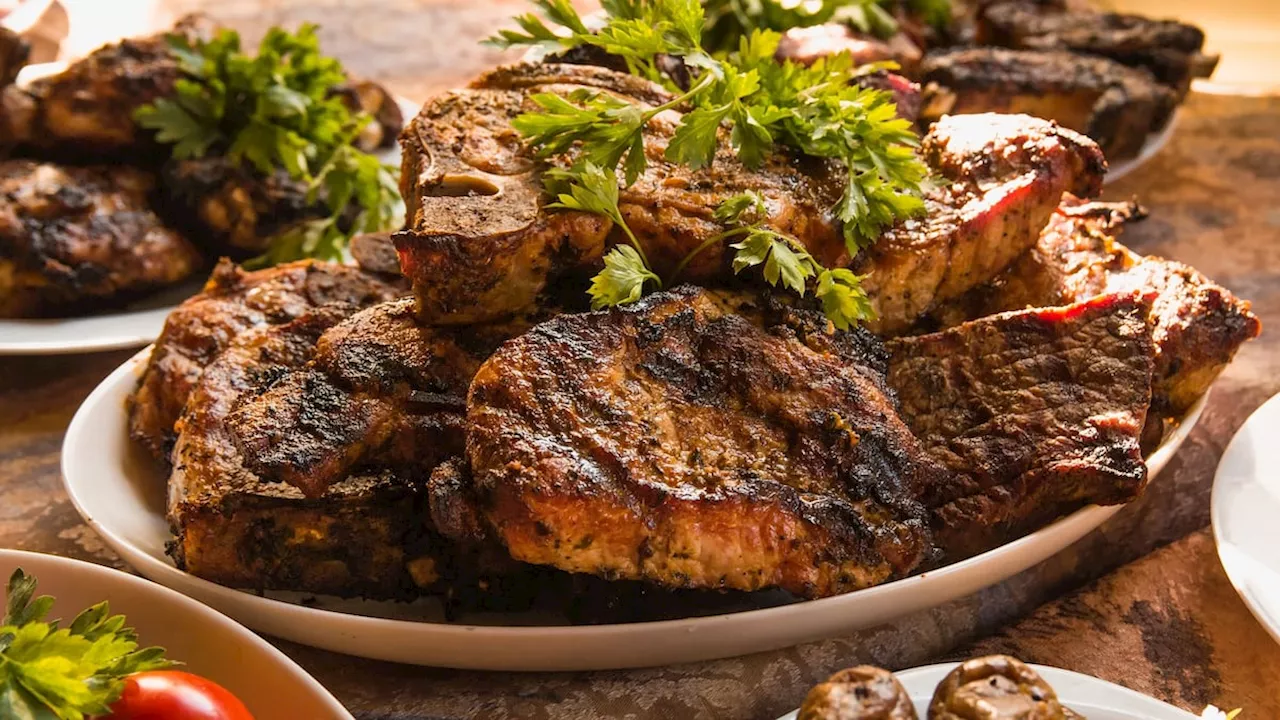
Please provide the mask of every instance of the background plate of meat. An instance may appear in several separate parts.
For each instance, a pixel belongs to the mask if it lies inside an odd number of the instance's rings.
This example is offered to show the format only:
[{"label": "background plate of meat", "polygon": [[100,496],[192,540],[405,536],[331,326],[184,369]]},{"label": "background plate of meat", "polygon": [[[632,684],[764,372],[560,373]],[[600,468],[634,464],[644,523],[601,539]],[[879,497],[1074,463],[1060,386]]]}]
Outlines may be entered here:
[{"label": "background plate of meat", "polygon": [[[1180,709],[1135,691],[1088,675],[1041,665],[1029,665],[1053,689],[1064,707],[1069,708],[1079,716],[1091,720],[1192,720],[1195,716]],[[920,718],[927,717],[930,701],[939,683],[957,667],[959,663],[944,663],[903,670],[894,674],[911,699]],[[777,720],[798,720],[798,711],[787,714]],[[811,720],[822,720],[844,716],[818,714]]]},{"label": "background plate of meat", "polygon": [[[323,648],[376,659],[437,666],[500,670],[571,670],[653,666],[745,654],[835,636],[955,599],[1003,580],[1059,552],[1112,516],[1121,506],[1088,506],[1025,537],[959,562],[865,590],[802,602],[778,591],[716,595],[716,601],[663,597],[666,619],[627,623],[593,618],[593,625],[574,625],[566,611],[576,600],[569,598],[557,606],[514,612],[490,609],[447,619],[445,607],[436,598],[410,602],[381,602],[280,592],[247,592],[216,584],[177,569],[165,551],[174,538],[166,518],[165,473],[129,435],[127,401],[149,359],[146,349],[115,370],[89,397],[71,422],[63,449],[63,475],[72,502],[100,536],[141,574],[210,605],[261,632]],[[1146,461],[1153,478],[1167,464],[1197,421],[1205,403],[1201,397]]]},{"label": "background plate of meat", "polygon": [[[216,256],[196,249],[181,233],[169,227],[150,210],[148,197],[155,191],[156,182],[149,174],[120,162],[84,168],[38,161],[0,160],[0,355],[60,354],[103,351],[143,346],[158,338],[166,318],[181,301],[200,291]],[[72,230],[59,234],[20,230],[11,236],[16,249],[6,251],[5,218],[13,207],[14,225],[31,212],[31,194],[60,198],[74,196],[45,227],[68,227]],[[65,63],[42,63],[25,67],[17,78],[19,87],[68,69]],[[6,260],[6,253],[29,251],[40,258],[45,269],[37,276]],[[399,146],[393,143],[378,155],[387,164],[399,166]],[[394,98],[404,117],[416,115],[420,104],[401,98]],[[84,226],[101,232],[75,232],[80,220],[87,221]],[[17,249],[37,234],[45,240]]]}]

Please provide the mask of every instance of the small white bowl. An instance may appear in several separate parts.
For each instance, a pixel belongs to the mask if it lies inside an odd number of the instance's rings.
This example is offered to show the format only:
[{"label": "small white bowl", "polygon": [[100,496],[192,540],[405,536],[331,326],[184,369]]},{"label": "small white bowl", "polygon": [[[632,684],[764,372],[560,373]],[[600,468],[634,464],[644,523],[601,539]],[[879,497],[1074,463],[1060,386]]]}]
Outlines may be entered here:
[{"label": "small white bowl", "polygon": [[142,646],[164,646],[168,658],[184,663],[180,669],[214,680],[242,700],[257,720],[353,720],[352,716],[330,693],[291,659],[243,626],[207,606],[157,584],[106,567],[50,555],[0,549],[0,583],[5,583],[17,567],[38,578],[37,595],[50,595],[56,598],[50,617],[69,623],[80,611],[106,599],[113,614],[125,614],[128,625],[137,629]]}]

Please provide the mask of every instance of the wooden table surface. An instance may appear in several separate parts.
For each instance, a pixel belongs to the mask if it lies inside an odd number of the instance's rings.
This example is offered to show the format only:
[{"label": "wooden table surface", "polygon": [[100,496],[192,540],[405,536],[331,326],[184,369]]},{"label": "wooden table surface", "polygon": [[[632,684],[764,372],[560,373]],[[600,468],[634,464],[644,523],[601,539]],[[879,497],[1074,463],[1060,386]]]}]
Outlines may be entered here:
[{"label": "wooden table surface", "polygon": [[[283,643],[279,645],[336,693],[358,718],[412,719],[427,718],[773,718],[796,706],[809,686],[839,668],[866,661],[901,668],[982,651],[1010,651],[1025,659],[1095,674],[1197,712],[1207,703],[1247,709],[1241,720],[1280,719],[1280,649],[1248,613],[1221,570],[1208,530],[1209,492],[1218,457],[1236,429],[1257,406],[1280,389],[1280,333],[1267,332],[1245,347],[1214,388],[1206,413],[1179,454],[1143,497],[1068,551],[1006,582],[968,598],[855,635],[742,658],[648,670],[557,674],[482,673],[388,665]],[[1191,95],[1172,141],[1152,162],[1106,190],[1110,199],[1138,197],[1153,214],[1125,237],[1136,250],[1184,260],[1250,300],[1269,331],[1280,326],[1280,98]],[[332,0],[162,0],[155,24],[178,12],[201,8],[253,37],[273,23],[321,22],[324,45],[358,73],[383,81],[398,93],[417,100],[460,82],[499,58],[474,42],[523,6],[511,0],[379,0],[358,4]],[[84,356],[0,359],[0,546],[48,552],[119,566],[121,562],[80,519],[61,488],[57,459],[64,430],[78,403],[129,351]]]}]

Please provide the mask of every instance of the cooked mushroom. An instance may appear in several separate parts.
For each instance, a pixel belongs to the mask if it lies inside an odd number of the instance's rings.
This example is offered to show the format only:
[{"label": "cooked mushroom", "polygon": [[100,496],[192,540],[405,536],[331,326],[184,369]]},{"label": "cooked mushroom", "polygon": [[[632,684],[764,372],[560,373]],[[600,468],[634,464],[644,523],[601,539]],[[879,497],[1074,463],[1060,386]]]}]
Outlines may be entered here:
[{"label": "cooked mushroom", "polygon": [[962,664],[946,676],[936,689],[929,707],[928,720],[1083,720],[1083,718],[1061,705],[1052,687],[1029,666],[1014,658],[1002,654],[971,659]]},{"label": "cooked mushroom", "polygon": [[839,671],[810,691],[799,711],[798,720],[918,720],[913,704],[905,689],[889,671],[877,667],[864,665]]}]

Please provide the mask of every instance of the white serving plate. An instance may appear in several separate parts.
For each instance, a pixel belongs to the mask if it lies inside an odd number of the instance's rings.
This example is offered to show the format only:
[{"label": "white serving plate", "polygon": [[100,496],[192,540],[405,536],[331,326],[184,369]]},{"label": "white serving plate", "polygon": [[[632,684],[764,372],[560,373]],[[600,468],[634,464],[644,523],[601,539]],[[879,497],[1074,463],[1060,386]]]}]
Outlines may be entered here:
[{"label": "white serving plate", "polygon": [[[183,300],[199,292],[204,283],[204,276],[199,276],[172,288],[168,288],[123,308],[98,315],[48,319],[16,319],[0,318],[0,355],[66,354],[104,351],[137,347],[153,342],[160,334],[167,316]],[[28,66],[19,73],[18,84],[28,83],[39,78],[55,74],[65,69],[66,63],[42,63]],[[406,121],[417,115],[420,104],[402,98],[396,98]],[[396,145],[380,154],[382,162],[398,166],[400,161],[399,149]]]},{"label": "white serving plate", "polygon": [[1234,587],[1260,623],[1280,642],[1280,521],[1280,420],[1280,395],[1276,395],[1256,410],[1238,431],[1226,449],[1218,467],[1212,492],[1211,507],[1212,526],[1221,562]]},{"label": "white serving plate", "polygon": [[[1119,507],[1087,507],[1037,532],[979,556],[927,573],[841,596],[705,617],[642,623],[577,626],[529,613],[487,614],[481,624],[446,623],[433,605],[341,600],[275,592],[262,596],[214,584],[176,569],[164,552],[171,535],[165,517],[164,478],[127,436],[125,403],[150,352],[145,349],[118,368],[95,389],[73,417],[64,441],[62,463],[65,486],[79,513],[116,552],[143,575],[217,608],[256,630],[313,646],[376,659],[425,665],[498,670],[578,670],[653,666],[741,655],[840,635],[953,600],[999,582],[1061,551],[1117,512]],[[1155,476],[1169,461],[1197,421],[1204,406],[1202,398],[1147,462]]]},{"label": "white serving plate", "polygon": [[[1195,716],[1185,711],[1127,688],[1083,674],[1046,666],[1031,665],[1052,686],[1062,703],[1091,720],[1195,720]],[[894,673],[910,696],[920,718],[926,718],[928,705],[936,687],[959,663],[949,663],[924,666]],[[798,711],[794,711],[777,720],[796,720]]]},{"label": "white serving plate", "polygon": [[125,614],[129,625],[137,629],[142,646],[158,645],[166,648],[166,657],[185,663],[181,669],[206,677],[225,687],[242,700],[257,720],[353,720],[349,712],[321,685],[284,654],[246,628],[214,610],[176,592],[140,578],[99,565],[43,554],[0,549],[0,587],[18,566],[38,579],[37,595],[52,595],[56,600],[50,617],[69,621],[80,611],[106,599],[113,614]]}]

